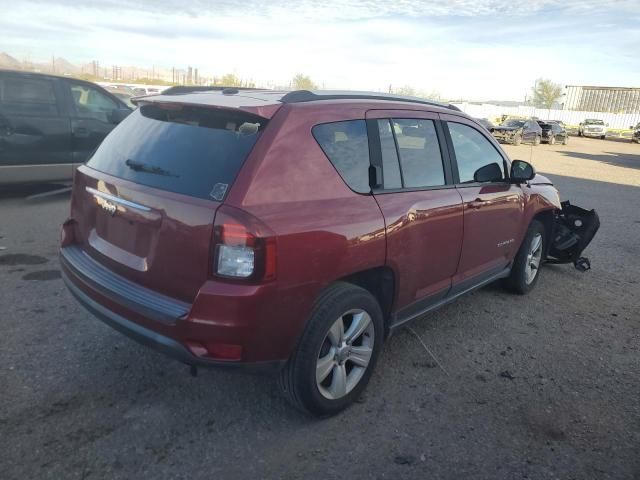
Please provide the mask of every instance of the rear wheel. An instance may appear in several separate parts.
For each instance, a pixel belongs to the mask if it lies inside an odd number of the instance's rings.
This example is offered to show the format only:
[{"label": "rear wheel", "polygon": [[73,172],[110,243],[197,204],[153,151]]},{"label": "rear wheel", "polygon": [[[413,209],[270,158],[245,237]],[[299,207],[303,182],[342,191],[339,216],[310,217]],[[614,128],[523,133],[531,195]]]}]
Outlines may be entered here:
[{"label": "rear wheel", "polygon": [[281,372],[279,382],[285,396],[296,407],[317,416],[324,416],[338,413],[358,398],[368,383],[382,345],[384,332],[382,312],[376,299],[367,291],[354,285],[340,282],[329,287],[317,300],[297,349]]},{"label": "rear wheel", "polygon": [[541,140],[540,136],[536,135],[536,136],[533,143],[534,146],[538,146],[541,142]]},{"label": "rear wheel", "polygon": [[550,145],[554,145],[556,141],[555,136],[556,135],[552,135],[549,139],[548,142]]},{"label": "rear wheel", "polygon": [[510,275],[504,282],[506,287],[513,292],[520,294],[525,294],[532,290],[538,280],[544,258],[545,238],[545,232],[544,225],[535,219],[530,225],[520,248],[514,260]]}]

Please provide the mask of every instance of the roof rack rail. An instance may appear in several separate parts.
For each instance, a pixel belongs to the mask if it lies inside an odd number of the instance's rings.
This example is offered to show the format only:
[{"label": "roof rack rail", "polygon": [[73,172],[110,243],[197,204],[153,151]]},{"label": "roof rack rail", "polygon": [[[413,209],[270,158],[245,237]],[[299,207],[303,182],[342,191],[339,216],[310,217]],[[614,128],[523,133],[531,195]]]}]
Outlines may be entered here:
[{"label": "roof rack rail", "polygon": [[445,108],[453,110],[460,111],[460,109],[454,105],[415,97],[373,92],[343,91],[333,91],[329,90],[325,91],[295,90],[287,93],[279,100],[283,103],[300,103],[304,102],[328,100],[347,99],[382,100],[407,102],[423,104]]},{"label": "roof rack rail", "polygon": [[225,86],[191,86],[179,85],[177,86],[173,86],[160,93],[163,95],[179,95],[191,93],[214,91],[220,91],[223,93],[237,93],[241,91],[263,90],[258,88]]}]

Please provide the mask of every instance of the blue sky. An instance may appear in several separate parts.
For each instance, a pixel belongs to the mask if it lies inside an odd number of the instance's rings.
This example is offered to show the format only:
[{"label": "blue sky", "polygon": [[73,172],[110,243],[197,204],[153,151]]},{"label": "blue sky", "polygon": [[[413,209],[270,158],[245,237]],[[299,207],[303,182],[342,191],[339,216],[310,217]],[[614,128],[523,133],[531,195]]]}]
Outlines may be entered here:
[{"label": "blue sky", "polygon": [[640,1],[548,0],[414,0],[296,1],[164,0],[131,2],[123,0],[83,0],[14,1],[0,0],[0,49],[20,58],[43,62],[54,54],[78,63],[98,59],[104,67],[112,64],[167,67],[198,66],[203,73],[221,75],[230,71],[263,85],[286,84],[295,73],[304,72],[326,88],[382,90],[406,85],[425,92],[437,92],[446,98],[489,99],[523,99],[537,77],[549,78],[561,84],[588,84],[618,86],[640,86]]}]

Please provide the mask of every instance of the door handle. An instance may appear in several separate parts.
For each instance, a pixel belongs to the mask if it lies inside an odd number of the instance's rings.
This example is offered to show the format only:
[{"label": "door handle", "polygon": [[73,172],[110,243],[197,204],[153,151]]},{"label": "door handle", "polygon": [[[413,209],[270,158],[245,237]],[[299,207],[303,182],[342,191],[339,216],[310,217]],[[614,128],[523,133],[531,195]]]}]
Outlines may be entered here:
[{"label": "door handle", "polygon": [[84,127],[76,127],[73,132],[75,136],[81,138],[85,138],[89,136],[90,132],[88,128]]},{"label": "door handle", "polygon": [[474,209],[479,209],[481,208],[489,203],[489,201],[481,198],[476,198],[475,200],[468,203],[468,207]]}]

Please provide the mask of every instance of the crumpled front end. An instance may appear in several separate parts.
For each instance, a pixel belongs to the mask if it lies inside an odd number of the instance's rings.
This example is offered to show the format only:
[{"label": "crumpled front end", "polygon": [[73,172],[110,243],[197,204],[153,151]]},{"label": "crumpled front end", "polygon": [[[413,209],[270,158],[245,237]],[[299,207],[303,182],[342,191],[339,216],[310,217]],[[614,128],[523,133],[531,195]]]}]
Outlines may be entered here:
[{"label": "crumpled front end", "polygon": [[493,127],[490,131],[494,138],[501,143],[513,143],[517,134],[518,134],[519,130],[515,128],[505,127]]},{"label": "crumpled front end", "polygon": [[583,271],[589,270],[591,265],[589,259],[581,256],[583,252],[593,239],[600,226],[599,217],[595,210],[588,210],[572,205],[568,200],[561,204],[562,208],[556,216],[553,241],[547,255],[547,262],[556,264],[573,263],[576,269]]}]

